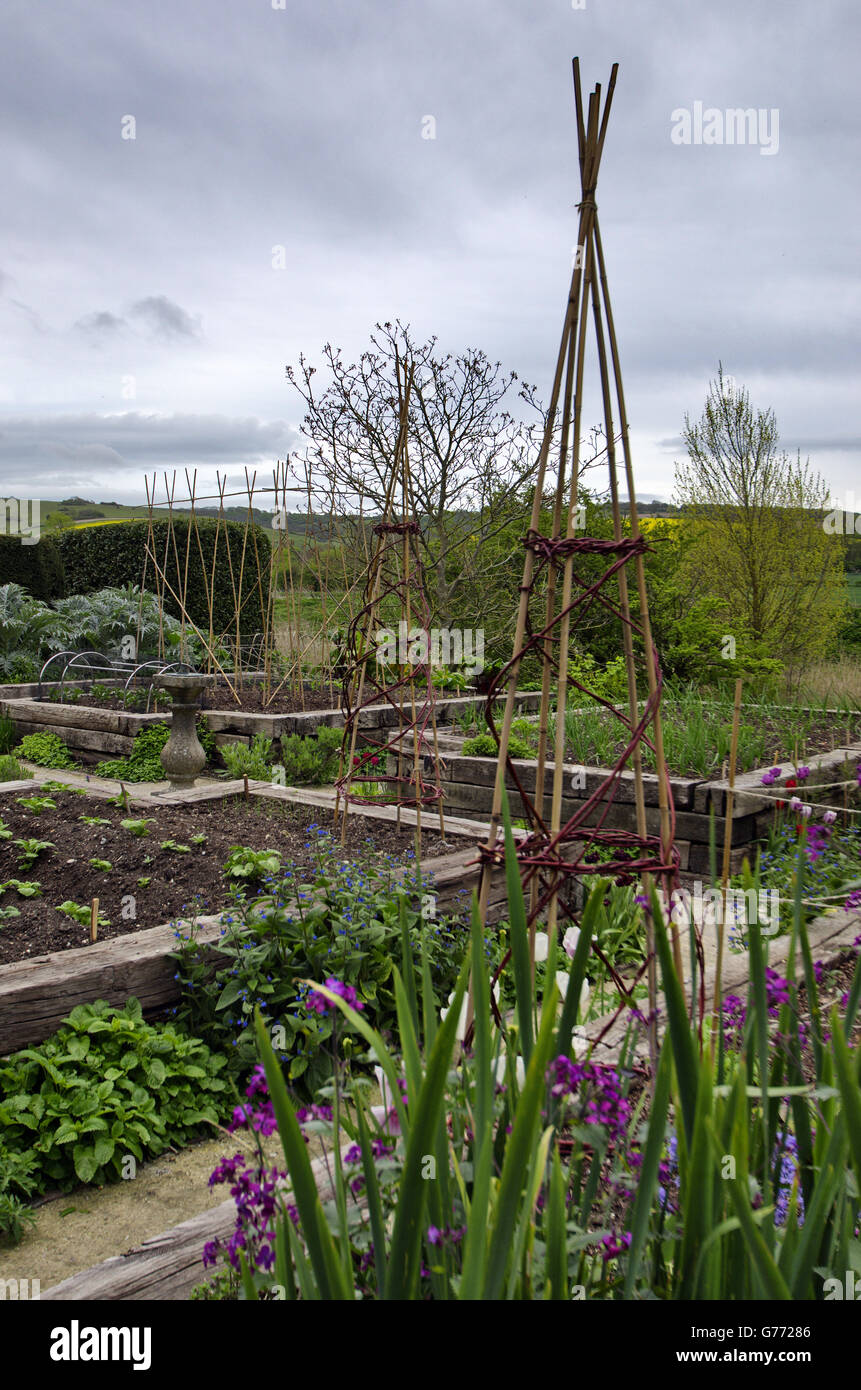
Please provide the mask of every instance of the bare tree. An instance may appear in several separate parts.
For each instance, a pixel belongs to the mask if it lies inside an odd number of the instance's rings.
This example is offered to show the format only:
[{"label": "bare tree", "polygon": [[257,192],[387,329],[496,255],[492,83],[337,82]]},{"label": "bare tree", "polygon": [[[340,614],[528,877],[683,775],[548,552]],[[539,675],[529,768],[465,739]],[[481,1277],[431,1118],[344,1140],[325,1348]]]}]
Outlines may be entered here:
[{"label": "bare tree", "polygon": [[[300,355],[298,368],[287,366],[287,378],[305,403],[302,431],[309,442],[305,459],[322,497],[338,499],[345,515],[356,515],[361,501],[364,517],[382,508],[398,430],[397,364],[409,362],[414,368],[409,417],[409,458],[415,508],[421,527],[419,542],[429,598],[437,623],[482,619],[475,602],[493,603],[495,568],[504,573],[508,556],[490,543],[514,523],[525,523],[545,416],[533,388],[476,349],[439,355],[435,337],[421,344],[414,342],[408,326],[399,322],[376,324],[369,347],[355,363],[346,364],[341,350],[327,343],[322,350],[329,383],[318,396],[313,379],[318,370]],[[522,401],[528,419],[517,418],[506,406],[506,397]]]}]

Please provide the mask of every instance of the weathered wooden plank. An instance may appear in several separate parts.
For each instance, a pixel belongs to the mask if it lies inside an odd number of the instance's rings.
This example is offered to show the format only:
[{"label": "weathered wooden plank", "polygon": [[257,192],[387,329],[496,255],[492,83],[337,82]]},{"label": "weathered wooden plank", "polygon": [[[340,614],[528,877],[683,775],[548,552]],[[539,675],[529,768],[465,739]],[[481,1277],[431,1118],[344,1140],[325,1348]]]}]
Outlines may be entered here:
[{"label": "weathered wooden plank", "polygon": [[125,755],[131,751],[134,741],[132,737],[109,732],[19,719],[15,719],[16,734],[21,738],[27,735],[39,733],[50,733],[58,735],[69,748],[90,753],[97,757],[104,757],[113,753]]},{"label": "weathered wooden plank", "polygon": [[0,700],[0,712],[18,722],[34,723],[71,729],[90,729],[133,738],[140,729],[165,719],[165,713],[144,714],[104,708],[97,708],[74,704],[65,704],[27,699]]},{"label": "weathered wooden plank", "polygon": [[[82,947],[31,958],[0,967],[0,1055],[38,1042],[50,1035],[73,1007],[102,998],[120,1006],[131,996],[139,998],[144,1009],[164,1007],[177,997],[178,985],[174,978],[176,965],[168,956],[176,947],[175,926],[162,925]],[[199,918],[198,940],[208,944],[216,941],[220,933],[219,917]]]}]

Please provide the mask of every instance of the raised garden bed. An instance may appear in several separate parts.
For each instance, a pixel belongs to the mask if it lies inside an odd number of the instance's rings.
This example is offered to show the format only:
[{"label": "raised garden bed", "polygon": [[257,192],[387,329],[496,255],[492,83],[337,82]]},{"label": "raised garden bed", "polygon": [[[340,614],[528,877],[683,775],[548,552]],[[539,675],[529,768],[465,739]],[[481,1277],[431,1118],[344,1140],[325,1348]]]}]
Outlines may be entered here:
[{"label": "raised garden bed", "polygon": [[[169,709],[149,713],[131,712],[110,698],[91,701],[84,691],[72,704],[34,698],[33,685],[19,687],[5,686],[0,701],[0,716],[13,720],[18,737],[46,731],[58,735],[83,762],[95,762],[102,758],[130,753],[135,733],[150,724],[169,719]],[[327,690],[322,705],[304,709],[294,700],[292,712],[261,712],[259,687],[252,681],[243,687],[243,703],[237,705],[229,689],[221,683],[204,699],[215,702],[202,705],[217,745],[234,742],[249,743],[258,732],[273,741],[273,757],[277,760],[281,735],[312,735],[320,725],[341,728],[345,722],[342,709],[331,706]],[[369,706],[362,711],[359,722],[361,730],[370,735],[394,728],[398,721],[398,710],[387,702]],[[435,705],[439,723],[450,721],[468,710],[483,710],[486,698],[478,695],[448,697],[440,694]],[[525,713],[538,708],[539,693],[527,692],[518,697],[518,709]]]},{"label": "raised garden bed", "polygon": [[[670,778],[675,812],[675,840],[682,872],[701,876],[709,871],[710,816],[715,812],[719,847],[723,842],[727,779]],[[463,756],[444,747],[443,792],[447,813],[485,818],[491,813],[497,764],[496,758]],[[761,783],[766,767],[737,776],[732,823],[732,873],[740,869],[744,856],[751,857],[751,846],[765,833],[774,816],[774,796]],[[827,785],[840,779],[848,761],[852,769],[861,758],[861,742],[807,758],[811,770],[803,798],[842,807],[842,792]],[[562,807],[563,824],[611,775],[611,769],[571,763],[566,766]],[[635,773],[622,771],[612,805],[600,807],[588,817],[588,825],[601,821],[606,828],[635,830]],[[659,835],[661,830],[657,775],[644,772],[643,780],[648,834]],[[537,763],[534,759],[514,759],[517,774],[528,795],[535,791]],[[523,814],[516,785],[510,773],[507,780],[512,816]],[[545,790],[551,786],[555,765],[551,762],[546,765]],[[786,777],[793,771],[791,764],[781,765]]]},{"label": "raised garden bed", "polygon": [[[142,928],[139,909],[147,887],[136,892],[137,921],[119,921],[120,933],[105,940],[103,927],[95,944],[81,945],[90,935],[85,926],[59,950],[50,954],[27,955],[0,965],[0,1055],[36,1043],[53,1032],[72,1007],[100,997],[118,1005],[135,995],[148,1013],[170,1006],[180,995],[175,963],[169,958],[176,947],[177,922],[163,919],[158,925]],[[479,869],[475,845],[487,831],[481,824],[450,818],[446,825],[448,852],[431,855],[421,865],[435,899],[435,912],[440,916],[462,911],[478,881]],[[220,806],[226,796],[236,805],[241,784],[233,783],[160,796],[132,795],[129,814],[133,819],[181,809],[199,828],[198,812],[208,805]],[[279,803],[299,808],[309,821],[329,826],[335,795],[325,791],[302,791],[251,783],[249,808],[264,816]],[[378,831],[387,845],[394,834],[395,811],[384,807],[351,808],[348,831],[361,846]],[[497,920],[507,903],[503,869],[495,869],[489,893],[489,920]],[[221,932],[221,915],[197,916],[197,940],[214,945]],[[16,795],[39,794],[39,780],[9,785],[0,801],[0,815]],[[211,853],[207,857],[205,889],[212,896],[224,860]],[[413,847],[414,812],[403,810],[400,844],[407,855]],[[109,817],[105,790],[93,798],[96,815]],[[443,849],[437,830],[427,830],[427,845]],[[69,817],[77,813],[85,798],[74,796]],[[152,835],[134,843],[145,848],[158,843]],[[173,916],[187,922],[190,914],[179,909]],[[237,843],[241,837],[235,832],[229,844]],[[134,877],[126,892],[135,892]],[[195,889],[202,887],[199,874]]]},{"label": "raised garden bed", "polygon": [[[742,705],[736,769],[739,774],[767,766],[789,756],[797,756],[800,763],[809,763],[813,756],[861,741],[861,711],[819,710],[763,705]],[[722,774],[728,758],[731,736],[732,710],[685,698],[681,701],[665,700],[661,708],[666,764],[673,778],[705,780]],[[581,766],[612,767],[627,747],[628,735],[619,721],[601,706],[565,711],[565,761]],[[515,722],[514,735],[537,754],[538,724],[528,717]],[[442,731],[449,747],[463,749],[464,728],[448,727]],[[644,743],[641,747],[644,770],[655,771],[655,756]],[[551,728],[548,752],[553,753],[553,733]]]},{"label": "raised garden bed", "polygon": [[[0,795],[0,816],[7,826],[0,841],[0,882],[40,883],[39,896],[23,896],[12,886],[2,894],[2,908],[13,907],[20,913],[0,925],[0,963],[86,945],[90,929],[56,910],[66,900],[88,905],[95,896],[108,923],[99,926],[99,936],[108,939],[164,923],[197,910],[212,913],[225,908],[229,893],[221,870],[231,848],[237,844],[258,850],[277,849],[285,868],[312,869],[320,859],[319,837],[324,837],[332,821],[293,803],[236,796],[184,805],[164,805],[155,800],[125,810],[93,797],[64,791],[42,796],[36,783],[31,794]],[[399,832],[391,822],[348,818],[344,858],[386,857],[390,863],[405,863],[414,846],[412,828]],[[430,858],[446,852],[450,846],[431,830],[422,833],[423,852]],[[22,866],[20,841],[48,842],[29,867]],[[21,801],[54,801],[55,805],[40,810]],[[133,829],[121,826],[128,820],[138,822]],[[134,917],[129,914],[129,896],[133,898]]]}]

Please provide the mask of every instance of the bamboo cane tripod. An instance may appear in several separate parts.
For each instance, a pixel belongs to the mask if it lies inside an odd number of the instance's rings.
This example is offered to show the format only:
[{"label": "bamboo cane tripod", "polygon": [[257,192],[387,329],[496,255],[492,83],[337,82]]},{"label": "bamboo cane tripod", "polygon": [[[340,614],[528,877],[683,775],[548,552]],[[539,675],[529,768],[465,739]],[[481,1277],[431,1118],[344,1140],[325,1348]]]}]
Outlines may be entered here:
[{"label": "bamboo cane tripod", "polygon": [[[621,371],[595,199],[597,180],[618,68],[614,63],[602,111],[600,83],[590,95],[585,120],[578,58],[573,67],[581,187],[577,249],[537,472],[511,660],[498,674],[488,691],[486,719],[499,747],[489,835],[482,847],[479,904],[482,922],[486,922],[491,875],[501,858],[500,828],[506,779],[517,788],[529,831],[517,850],[527,900],[531,959],[537,922],[545,917],[549,933],[556,930],[560,911],[573,921],[574,909],[566,889],[571,878],[599,875],[621,882],[642,880],[647,896],[652,874],[660,877],[669,903],[680,860],[674,845],[675,816],[664,754],[660,713],[661,673],[651,634],[643,557],[648,547],[640,531]],[[627,713],[593,695],[626,729],[627,745],[606,777],[563,824],[562,813],[565,784],[565,714],[569,685],[593,694],[568,674],[570,636],[596,604],[620,623],[627,680]],[[585,360],[590,313],[593,321],[607,450],[613,530],[612,541],[578,536],[578,491]],[[530,652],[541,662],[542,679],[535,795],[526,793],[508,752],[520,666]],[[643,741],[654,751],[658,777],[660,836],[648,834],[640,745]],[[637,831],[633,833],[605,825],[621,786],[621,773],[633,765]],[[655,1061],[657,988],[652,921],[647,912],[647,951],[641,972],[648,976],[650,1054]],[[552,535],[539,534],[542,505],[558,438]],[[578,575],[574,561],[588,555],[603,557],[608,568],[594,584]],[[624,535],[619,502],[617,447],[621,452],[630,509],[630,536]],[[546,600],[540,627],[534,631],[530,603],[538,582],[546,577]],[[642,712],[638,700],[635,637],[642,647],[648,695]],[[639,605],[639,620],[632,619],[627,568],[632,561]],[[552,723],[555,727],[548,814],[544,791]],[[678,928],[672,927],[673,959],[681,981],[683,972]],[[505,690],[502,726],[497,731],[492,707]],[[621,1008],[631,1005],[632,993],[614,976],[623,997]],[[470,988],[468,1022],[473,1014]]]},{"label": "bamboo cane tripod", "polygon": [[[399,414],[398,432],[380,520],[373,527],[374,544],[368,567],[362,606],[350,622],[346,640],[346,669],[342,695],[345,725],[336,791],[335,826],[340,816],[342,843],[345,838],[350,805],[395,805],[397,828],[401,829],[401,807],[415,807],[416,862],[421,862],[422,810],[437,807],[440,835],[445,836],[429,623],[430,617],[416,541],[418,531],[409,468],[408,437],[413,364],[402,364],[396,361]],[[363,712],[368,705],[388,703],[397,714],[397,726],[391,734],[370,732],[362,735],[365,746],[360,756],[356,751]],[[397,650],[396,671],[390,676],[380,654],[380,632],[387,632]],[[395,627],[380,628],[384,619]]]}]

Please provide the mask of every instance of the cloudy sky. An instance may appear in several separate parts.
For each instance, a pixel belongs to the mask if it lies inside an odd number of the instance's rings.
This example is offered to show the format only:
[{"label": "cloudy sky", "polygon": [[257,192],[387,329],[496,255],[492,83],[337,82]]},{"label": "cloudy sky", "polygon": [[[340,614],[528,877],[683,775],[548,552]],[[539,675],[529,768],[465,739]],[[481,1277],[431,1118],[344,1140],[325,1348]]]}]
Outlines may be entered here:
[{"label": "cloudy sky", "polygon": [[[698,416],[719,360],[760,406],[774,407],[784,448],[806,455],[836,492],[861,488],[858,405],[859,13],[856,0],[723,0],[584,0],[317,0],[5,0],[0,21],[0,481],[6,494],[142,501],[144,474],[159,469],[263,470],[300,445],[301,403],[285,381],[285,366],[331,342],[357,357],[376,320],[398,317],[451,352],[477,346],[548,394],[570,274],[579,193],[571,70],[577,53],[587,89],[621,65],[597,192],[641,492],[670,496],[685,412]],[[675,143],[673,112],[751,107],[764,115],[759,143]]]}]

